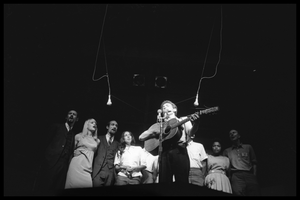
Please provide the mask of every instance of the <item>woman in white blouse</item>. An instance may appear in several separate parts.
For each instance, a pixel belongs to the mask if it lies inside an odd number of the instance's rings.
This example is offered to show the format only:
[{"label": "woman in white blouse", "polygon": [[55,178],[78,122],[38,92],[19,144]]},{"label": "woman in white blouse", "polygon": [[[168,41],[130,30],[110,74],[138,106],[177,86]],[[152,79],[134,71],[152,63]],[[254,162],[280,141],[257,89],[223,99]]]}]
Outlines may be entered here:
[{"label": "woman in white blouse", "polygon": [[141,184],[141,181],[142,175],[141,171],[146,168],[147,163],[146,165],[145,159],[143,159],[144,153],[145,153],[141,146],[135,146],[135,139],[133,134],[129,131],[124,131],[121,136],[119,149],[116,154],[114,162],[115,167],[117,175],[115,185]]}]

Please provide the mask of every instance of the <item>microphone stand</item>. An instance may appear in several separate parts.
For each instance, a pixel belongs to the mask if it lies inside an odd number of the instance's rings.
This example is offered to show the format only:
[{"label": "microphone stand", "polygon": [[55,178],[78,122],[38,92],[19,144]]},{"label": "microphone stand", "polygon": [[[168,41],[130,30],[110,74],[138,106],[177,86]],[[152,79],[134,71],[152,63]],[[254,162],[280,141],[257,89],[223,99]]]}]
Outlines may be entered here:
[{"label": "microphone stand", "polygon": [[166,116],[162,117],[161,116],[159,112],[158,117],[158,122],[160,123],[160,127],[159,142],[158,157],[159,161],[158,159],[159,167],[159,182],[161,182],[161,176],[162,168],[162,164],[161,166],[162,162],[161,155],[163,150],[162,143],[163,127],[163,121],[165,117]]}]

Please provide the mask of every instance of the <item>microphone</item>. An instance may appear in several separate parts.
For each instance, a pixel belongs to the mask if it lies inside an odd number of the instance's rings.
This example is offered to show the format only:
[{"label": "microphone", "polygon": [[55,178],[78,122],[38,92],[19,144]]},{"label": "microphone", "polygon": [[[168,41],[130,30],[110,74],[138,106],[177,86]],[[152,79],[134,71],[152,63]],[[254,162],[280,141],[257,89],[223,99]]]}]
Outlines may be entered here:
[{"label": "microphone", "polygon": [[162,111],[163,110],[159,109],[157,111],[158,113],[158,117],[164,119],[166,118],[167,113]]},{"label": "microphone", "polygon": [[157,117],[160,121],[163,117],[162,116],[163,111],[160,109],[157,110],[158,116]]},{"label": "microphone", "polygon": [[108,98],[107,105],[110,105],[108,106],[112,105],[111,98],[110,96],[112,95],[108,95]]},{"label": "microphone", "polygon": [[162,110],[160,109],[158,109],[157,112],[159,116],[161,116]]},{"label": "microphone", "polygon": [[196,98],[194,104],[194,106],[198,106],[199,105],[198,100],[198,94],[197,92]]}]

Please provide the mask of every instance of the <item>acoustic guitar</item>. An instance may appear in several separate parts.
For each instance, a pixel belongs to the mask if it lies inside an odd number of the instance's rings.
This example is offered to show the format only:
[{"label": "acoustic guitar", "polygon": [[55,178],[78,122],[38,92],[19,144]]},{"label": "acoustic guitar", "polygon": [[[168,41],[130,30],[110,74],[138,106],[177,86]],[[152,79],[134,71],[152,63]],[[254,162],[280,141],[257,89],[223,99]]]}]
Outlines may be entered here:
[{"label": "acoustic guitar", "polygon": [[[160,142],[165,142],[171,143],[178,142],[182,135],[182,131],[180,130],[179,126],[191,120],[191,115],[188,115],[187,118],[181,121],[175,118],[169,120],[162,123],[162,141]],[[144,148],[149,152],[150,152],[156,149],[159,145],[160,140],[159,142],[160,127],[160,123],[154,123],[147,131],[156,133],[155,136],[144,141]],[[219,110],[219,108],[217,107],[213,107],[194,113],[199,115],[211,113]]]}]

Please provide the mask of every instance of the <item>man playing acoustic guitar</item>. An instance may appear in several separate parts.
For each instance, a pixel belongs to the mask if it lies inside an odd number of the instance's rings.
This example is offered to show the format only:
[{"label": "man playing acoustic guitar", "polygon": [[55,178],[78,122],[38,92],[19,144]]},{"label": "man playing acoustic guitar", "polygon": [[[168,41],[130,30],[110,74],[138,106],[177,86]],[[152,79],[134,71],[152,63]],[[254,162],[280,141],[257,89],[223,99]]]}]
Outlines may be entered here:
[{"label": "man playing acoustic guitar", "polygon": [[163,124],[163,128],[161,130],[160,122],[153,125],[147,130],[142,133],[139,137],[139,141],[144,141],[144,146],[146,150],[151,151],[159,146],[159,140],[156,138],[159,138],[160,132],[162,130],[162,149],[160,154],[159,165],[159,183],[173,183],[173,175],[176,182],[185,183],[189,183],[189,172],[190,166],[189,159],[186,147],[189,136],[194,134],[198,130],[199,124],[199,120],[196,120],[201,116],[197,113],[187,116],[179,118],[177,116],[177,107],[172,101],[167,100],[162,102],[161,107],[162,110],[165,115]]}]

